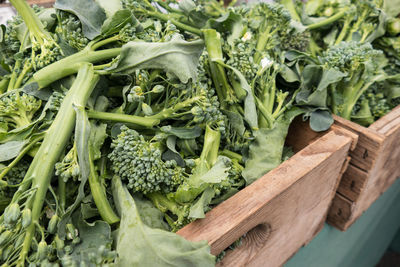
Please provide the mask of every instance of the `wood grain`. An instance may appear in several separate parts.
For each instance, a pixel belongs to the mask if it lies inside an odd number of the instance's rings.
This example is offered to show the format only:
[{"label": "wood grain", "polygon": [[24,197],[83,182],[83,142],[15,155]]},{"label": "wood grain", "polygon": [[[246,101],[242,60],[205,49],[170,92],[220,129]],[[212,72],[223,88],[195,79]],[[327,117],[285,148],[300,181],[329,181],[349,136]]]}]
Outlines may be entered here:
[{"label": "wood grain", "polygon": [[[400,175],[400,169],[399,165],[400,159],[400,106],[399,106],[367,128],[358,125],[340,118],[336,117],[335,122],[338,127],[342,127],[354,132],[359,135],[357,146],[350,154],[352,158],[348,169],[344,174],[338,189],[338,192],[328,218],[329,223],[344,231],[348,229],[378,197],[389,188]],[[343,205],[343,198],[350,202],[352,207],[350,216],[345,213],[337,214],[337,210],[332,209]]]},{"label": "wood grain", "polygon": [[[326,218],[327,212],[337,188],[342,166],[352,142],[351,138],[331,131],[315,140],[312,135],[308,135],[310,144],[301,150],[290,159],[206,214],[206,218],[189,224],[177,233],[192,241],[207,240],[211,246],[211,252],[216,255],[226,248],[240,237],[246,234],[242,246],[227,254],[219,266],[263,266],[267,261],[269,266],[280,266],[303,245],[311,240],[320,230]],[[305,139],[298,139],[302,143]]]}]

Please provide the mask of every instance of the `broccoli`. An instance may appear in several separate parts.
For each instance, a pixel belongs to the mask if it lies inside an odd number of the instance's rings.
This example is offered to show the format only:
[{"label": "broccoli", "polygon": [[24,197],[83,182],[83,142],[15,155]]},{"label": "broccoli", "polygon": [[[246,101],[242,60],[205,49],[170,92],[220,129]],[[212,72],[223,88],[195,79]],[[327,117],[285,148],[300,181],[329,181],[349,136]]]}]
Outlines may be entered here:
[{"label": "broccoli", "polygon": [[80,173],[76,148],[76,144],[74,143],[73,147],[72,147],[62,160],[61,162],[57,162],[55,165],[55,175],[59,176],[60,177],[66,182],[71,178],[75,180],[75,181],[78,180]]},{"label": "broccoli", "polygon": [[51,34],[51,33],[46,30],[45,27],[37,15],[28,5],[25,1],[21,0],[12,0],[11,3],[17,10],[23,19],[29,31],[29,37],[31,44],[31,58],[30,63],[33,69],[37,70],[54,62],[59,59],[64,55],[60,47]]},{"label": "broccoli", "polygon": [[383,54],[381,50],[376,50],[368,43],[362,44],[354,41],[352,42],[343,42],[336,46],[331,47],[326,51],[320,59],[325,69],[335,69],[345,74],[345,78],[336,84],[335,87],[330,90],[331,106],[333,112],[347,119],[351,119],[351,115],[354,107],[361,96],[375,81],[383,80],[385,76],[383,71],[384,59],[382,59]]},{"label": "broccoli", "polygon": [[[10,234],[16,238],[20,235],[24,235],[23,245],[16,249],[19,253],[18,259],[15,259],[15,263],[24,264],[28,256],[31,246],[42,211],[43,203],[50,184],[54,169],[55,164],[59,158],[72,134],[75,122],[75,112],[71,104],[74,103],[84,107],[94,87],[98,80],[98,76],[94,74],[93,67],[88,65],[83,65],[72,87],[66,95],[57,115],[50,127],[46,132],[42,143],[27,171],[22,184],[14,195],[10,205],[24,204],[25,208],[32,210],[31,219],[32,223],[21,232],[17,231]],[[22,223],[19,218],[12,223],[19,225]],[[5,214],[4,218],[8,217]]]},{"label": "broccoli", "polygon": [[[26,160],[21,160],[18,164],[9,170],[5,176],[1,179],[2,182],[6,182],[6,184],[0,186],[0,194],[1,198],[0,205],[0,212],[1,214],[10,202],[16,190],[17,190],[15,186],[21,183],[26,173],[29,166],[30,162]],[[0,163],[0,172],[2,173],[7,167]]]},{"label": "broccoli", "polygon": [[111,147],[113,150],[109,155],[114,172],[120,176],[122,181],[126,181],[128,189],[134,192],[140,192],[144,194],[160,191],[167,193],[173,191],[184,180],[184,170],[177,165],[175,161],[162,161],[163,148],[161,147],[162,143],[156,139],[147,141],[144,137],[140,135],[135,131],[123,126],[120,133],[117,138],[113,140]]},{"label": "broccoli", "polygon": [[41,100],[36,99],[35,97],[21,92],[9,92],[11,93],[0,95],[0,117],[2,117],[4,122],[6,123],[9,130],[21,128],[31,124],[35,114],[41,107]]},{"label": "broccoli", "polygon": [[89,39],[88,39],[83,35],[82,30],[81,23],[78,18],[74,15],[65,11],[58,10],[56,11],[57,19],[57,26],[55,32],[60,35],[62,39],[66,42],[72,47],[78,50],[82,50],[89,43]]}]

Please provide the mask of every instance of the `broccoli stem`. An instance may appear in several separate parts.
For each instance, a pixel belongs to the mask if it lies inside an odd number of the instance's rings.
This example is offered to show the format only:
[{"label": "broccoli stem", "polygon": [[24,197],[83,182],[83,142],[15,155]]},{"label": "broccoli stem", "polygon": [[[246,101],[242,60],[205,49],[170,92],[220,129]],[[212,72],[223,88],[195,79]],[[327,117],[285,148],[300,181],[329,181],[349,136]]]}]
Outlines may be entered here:
[{"label": "broccoli stem", "polygon": [[228,104],[231,104],[236,101],[236,97],[232,88],[228,81],[227,75],[226,75],[224,67],[213,61],[223,61],[223,56],[221,39],[220,35],[216,30],[212,29],[204,29],[203,32],[206,48],[209,56],[210,62],[211,73],[212,79],[216,89],[217,95],[222,106],[224,107]]},{"label": "broccoli stem", "polygon": [[238,162],[242,162],[243,160],[243,156],[239,154],[229,150],[225,149],[219,153],[220,155],[225,156],[233,160],[237,160]]},{"label": "broccoli stem", "polygon": [[357,94],[363,86],[364,84],[364,80],[360,79],[359,81],[349,88],[345,88],[343,96],[344,101],[343,106],[343,110],[341,114],[339,115],[344,118],[350,120],[351,118],[352,111],[358,99],[356,96],[357,96]]},{"label": "broccoli stem", "polygon": [[62,177],[60,175],[58,178],[58,185],[57,189],[58,189],[59,202],[60,208],[62,211],[63,212],[65,212],[66,204],[66,184]]},{"label": "broccoli stem", "polygon": [[4,78],[0,81],[0,94],[2,94],[7,91],[7,90],[9,83],[10,80],[6,78],[2,77]]},{"label": "broccoli stem", "polygon": [[34,198],[26,203],[27,207],[32,207],[32,224],[26,230],[25,237],[17,264],[19,267],[24,265],[30,249],[32,240],[35,234],[35,226],[39,221],[46,194],[47,193],[54,170],[54,165],[59,159],[69,141],[74,129],[76,114],[73,105],[80,106],[85,106],[89,98],[91,93],[100,78],[94,74],[93,66],[90,64],[82,64],[75,81],[65,97],[57,115],[52,124],[46,133],[43,141],[24,178],[24,182],[14,195],[12,202],[16,202],[23,193],[29,188],[29,183],[25,181],[31,181],[31,187],[35,189]]},{"label": "broccoli stem", "polygon": [[89,117],[89,118],[107,121],[111,121],[125,123],[129,123],[141,126],[148,127],[153,127],[159,124],[161,119],[149,117],[145,117],[130,115],[125,114],[115,113],[102,112],[93,110],[89,110],[87,113]]},{"label": "broccoli stem", "polygon": [[344,23],[343,27],[340,33],[335,42],[335,45],[337,45],[341,43],[344,39],[347,36],[351,21],[351,19],[349,18],[347,18]]},{"label": "broccoli stem", "polygon": [[297,21],[301,22],[301,19],[294,5],[293,0],[281,0],[281,2],[280,3],[285,6],[288,11],[289,11],[292,18]]},{"label": "broccoli stem", "polygon": [[16,60],[10,80],[8,84],[8,88],[7,91],[11,91],[11,90],[15,89],[15,83],[17,79],[17,72],[18,70],[21,66],[21,60],[17,59],[19,60]]},{"label": "broccoli stem", "polygon": [[221,133],[218,131],[213,130],[208,124],[206,127],[205,133],[203,149],[200,156],[200,160],[203,161],[207,162],[209,168],[214,165],[217,160],[220,144],[221,137]]},{"label": "broccoli stem", "polygon": [[24,79],[26,74],[31,70],[33,66],[32,65],[30,62],[27,62],[24,66],[22,71],[18,77],[15,83],[14,88],[20,88],[22,84],[23,80]]},{"label": "broccoli stem", "polygon": [[[18,13],[23,19],[26,25],[29,30],[30,34],[33,34],[36,38],[44,36],[47,38],[52,39],[49,33],[46,31],[44,26],[33,10],[32,10],[25,0],[10,0],[11,3],[17,11]],[[38,41],[42,40],[40,38]]]},{"label": "broccoli stem", "polygon": [[121,51],[121,48],[116,48],[108,49],[97,51],[92,51],[90,47],[88,47],[83,50],[68,57],[64,58],[49,65],[38,71],[33,75],[33,79],[29,82],[37,82],[40,88],[45,87],[58,80],[76,73],[80,68],[83,63],[94,63],[105,60],[113,58],[119,55]]},{"label": "broccoli stem", "polygon": [[93,158],[93,150],[92,145],[89,145],[89,159],[90,173],[88,179],[93,198],[100,215],[104,221],[110,224],[116,224],[120,219],[114,212],[108,201],[104,187],[101,182],[94,165]]},{"label": "broccoli stem", "polygon": [[307,29],[312,30],[320,28],[328,25],[333,23],[337,21],[346,15],[348,8],[346,8],[336,14],[324,20],[313,24],[307,25]]}]

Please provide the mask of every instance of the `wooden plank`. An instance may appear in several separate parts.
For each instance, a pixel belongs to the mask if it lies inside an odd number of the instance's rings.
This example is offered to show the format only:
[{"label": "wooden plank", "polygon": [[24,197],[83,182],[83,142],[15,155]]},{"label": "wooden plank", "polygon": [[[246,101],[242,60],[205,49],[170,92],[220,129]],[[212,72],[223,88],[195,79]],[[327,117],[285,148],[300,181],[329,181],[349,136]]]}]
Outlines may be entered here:
[{"label": "wooden plank", "polygon": [[340,193],[348,199],[352,201],[357,201],[363,189],[364,189],[369,176],[366,172],[351,164],[350,164],[347,169],[344,173],[339,186],[338,191]]},{"label": "wooden plank", "polygon": [[349,154],[352,158],[351,163],[359,168],[368,172],[373,167],[382,147],[385,136],[375,131],[361,126],[353,122],[349,121],[337,116],[334,116],[335,120],[335,125],[342,127],[355,133],[359,136],[358,140],[358,144],[354,150]]},{"label": "wooden plank", "polygon": [[281,165],[206,214],[206,218],[195,221],[182,229],[177,233],[192,241],[207,240],[211,246],[211,252],[216,255],[226,248],[241,236],[247,233],[243,245],[225,257],[219,266],[239,266],[250,265],[255,266],[262,262],[268,261],[268,266],[280,266],[296,251],[313,237],[321,228],[321,224],[325,221],[326,215],[337,186],[340,172],[351,144],[352,140],[348,137],[329,132],[303,149]]},{"label": "wooden plank", "polygon": [[[363,127],[338,117],[335,118],[337,126],[345,128],[359,134],[359,140],[356,149],[349,154],[352,158],[350,166],[344,174],[338,189],[338,193],[336,198],[341,198],[340,201],[335,199],[333,203],[343,203],[343,198],[352,203],[351,216],[338,216],[334,210],[329,213],[329,222],[342,230],[348,229],[377,198],[389,188],[400,175],[400,169],[398,165],[400,161],[400,105],[388,114],[377,121],[368,128]],[[365,162],[361,164],[361,158],[365,158]]]}]

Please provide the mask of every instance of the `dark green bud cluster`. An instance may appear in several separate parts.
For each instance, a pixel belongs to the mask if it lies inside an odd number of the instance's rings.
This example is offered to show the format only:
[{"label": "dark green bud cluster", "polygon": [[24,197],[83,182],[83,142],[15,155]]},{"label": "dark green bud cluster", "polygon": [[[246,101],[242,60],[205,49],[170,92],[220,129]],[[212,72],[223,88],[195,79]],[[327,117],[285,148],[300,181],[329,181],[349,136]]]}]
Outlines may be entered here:
[{"label": "dark green bud cluster", "polygon": [[212,126],[214,128],[218,128],[223,136],[225,133],[225,117],[222,113],[220,109],[220,104],[218,98],[215,94],[215,90],[207,88],[205,84],[198,84],[194,86],[196,86],[200,92],[196,94],[202,96],[201,101],[197,101],[191,110],[192,115],[194,116],[193,121],[194,123],[199,124],[205,123]]},{"label": "dark green bud cluster", "polygon": [[33,96],[24,93],[18,92],[13,92],[15,93],[6,94],[0,97],[0,117],[2,117],[5,122],[7,122],[9,128],[13,128],[15,129],[26,126],[30,124],[36,112],[40,109],[41,105],[41,100],[37,99]]},{"label": "dark green bud cluster", "polygon": [[38,70],[62,58],[62,51],[61,49],[56,42],[44,39],[43,43],[38,42],[34,41],[32,43],[32,48],[34,56],[33,63],[34,69]]},{"label": "dark green bud cluster", "polygon": [[[25,160],[21,160],[17,165],[10,169],[3,179],[8,185],[17,185],[21,183],[25,176],[28,169],[30,163]],[[0,188],[0,197],[2,197],[4,201],[6,199],[10,200],[13,196],[17,188],[13,187],[6,186],[2,188]],[[2,164],[0,164],[0,173],[3,168]],[[7,203],[2,203],[0,206],[3,206],[3,204],[9,204]]]},{"label": "dark green bud cluster", "polygon": [[293,30],[285,34],[284,33],[281,37],[281,46],[283,50],[296,50],[304,52],[306,52],[308,48],[311,36],[310,32],[308,31],[298,32],[294,30]]},{"label": "dark green bud cluster", "polygon": [[176,161],[170,161],[164,162],[162,159],[162,151],[160,147],[160,142],[154,142],[145,140],[143,136],[139,134],[135,131],[123,126],[120,133],[116,139],[114,139],[112,145],[113,151],[108,155],[112,163],[112,167],[115,173],[120,176],[122,180],[127,182],[127,187],[134,192],[140,192],[145,194],[157,191],[161,191],[168,192],[173,190],[183,179],[183,170],[177,166]]},{"label": "dark green bud cluster", "polygon": [[56,28],[56,33],[58,33],[61,37],[64,40],[72,47],[78,50],[82,50],[89,43],[89,39],[84,36],[82,32],[82,26],[80,20],[74,15],[68,12],[60,10],[57,10],[58,24]]},{"label": "dark green bud cluster", "polygon": [[[290,24],[291,18],[290,12],[282,5],[277,3],[272,3],[260,2],[255,5],[253,9],[253,12],[247,13],[251,16],[254,16],[259,17],[262,19],[267,19],[268,23],[269,24],[273,25],[273,27],[285,30],[288,26]],[[257,25],[252,25],[255,26]]]},{"label": "dark green bud cluster", "polygon": [[[245,76],[248,81],[252,81],[260,67],[259,65],[255,63],[253,57],[256,51],[254,44],[249,40],[247,41],[238,39],[240,40],[235,40],[234,47],[230,47],[225,49],[227,53],[231,56],[226,63],[237,69]],[[251,37],[248,38],[253,38],[250,33],[246,33]]]},{"label": "dark green bud cluster", "polygon": [[387,114],[393,108],[389,100],[385,95],[380,85],[379,84],[375,84],[371,86],[367,89],[367,90],[359,99],[353,111],[355,111],[352,113],[356,114],[361,108],[363,100],[364,101],[368,101],[368,105],[373,116],[377,119]]},{"label": "dark green bud cluster", "polygon": [[129,23],[128,23],[121,29],[119,33],[120,39],[122,41],[126,43],[132,41],[136,39],[136,27],[133,26]]},{"label": "dark green bud cluster", "polygon": [[342,42],[338,45],[330,47],[327,51],[324,52],[321,58],[322,63],[327,67],[334,68],[344,72],[348,72],[350,70],[357,70],[361,66],[369,61],[372,62],[372,60],[379,56],[380,56],[384,53],[382,51],[373,49],[370,43],[361,43],[352,41],[350,42]]}]

